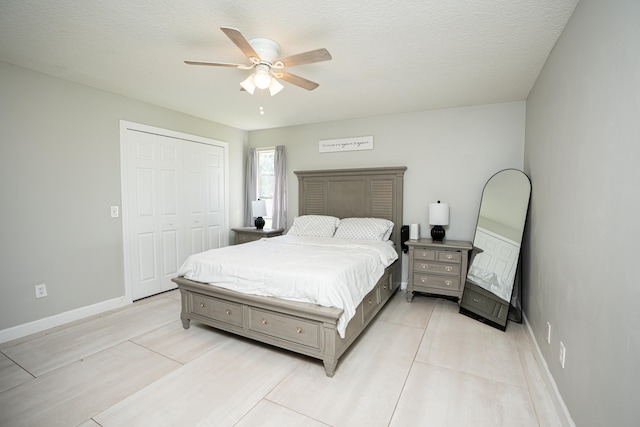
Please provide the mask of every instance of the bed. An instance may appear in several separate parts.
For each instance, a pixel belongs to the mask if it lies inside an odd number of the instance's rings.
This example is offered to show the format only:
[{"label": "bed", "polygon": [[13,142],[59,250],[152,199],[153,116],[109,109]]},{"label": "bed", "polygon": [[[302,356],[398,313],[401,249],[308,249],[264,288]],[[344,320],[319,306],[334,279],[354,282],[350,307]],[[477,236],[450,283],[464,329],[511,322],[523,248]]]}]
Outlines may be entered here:
[{"label": "bed", "polygon": [[[402,226],[403,180],[406,167],[385,167],[381,168],[369,168],[294,172],[298,179],[298,216],[330,216],[342,219],[349,218],[377,218],[393,222],[390,238],[398,259],[382,271],[382,275],[375,284],[353,308],[339,308],[269,296],[243,293],[235,290],[181,277],[171,279],[177,284],[181,294],[181,320],[185,329],[189,328],[190,322],[194,320],[215,328],[322,360],[327,377],[333,377],[339,359],[371,322],[400,285],[402,267],[400,226]],[[241,247],[255,243],[264,251],[271,245],[280,244],[276,237],[271,241],[261,241],[240,245],[229,251],[238,251]],[[351,311],[348,322],[344,325],[345,311]]]}]

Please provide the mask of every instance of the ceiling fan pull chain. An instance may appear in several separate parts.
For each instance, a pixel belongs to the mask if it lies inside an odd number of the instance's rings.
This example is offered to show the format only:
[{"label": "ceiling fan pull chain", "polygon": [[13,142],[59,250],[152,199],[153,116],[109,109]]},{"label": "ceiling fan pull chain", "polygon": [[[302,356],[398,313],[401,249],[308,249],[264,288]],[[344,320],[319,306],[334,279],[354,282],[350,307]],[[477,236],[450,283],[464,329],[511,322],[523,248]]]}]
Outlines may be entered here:
[{"label": "ceiling fan pull chain", "polygon": [[264,97],[264,91],[261,90],[260,93],[260,104],[259,111],[260,115],[264,115],[263,101]]}]

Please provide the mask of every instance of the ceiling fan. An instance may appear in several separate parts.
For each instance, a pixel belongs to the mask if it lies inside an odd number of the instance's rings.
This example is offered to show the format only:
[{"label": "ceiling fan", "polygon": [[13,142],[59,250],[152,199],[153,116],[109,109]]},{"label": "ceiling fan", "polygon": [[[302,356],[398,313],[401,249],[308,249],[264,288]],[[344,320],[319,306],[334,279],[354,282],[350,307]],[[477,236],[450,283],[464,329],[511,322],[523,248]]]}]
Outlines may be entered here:
[{"label": "ceiling fan", "polygon": [[227,27],[220,28],[244,54],[251,61],[249,65],[229,63],[188,60],[183,62],[190,65],[200,65],[230,67],[246,70],[256,70],[247,79],[240,83],[242,89],[253,94],[256,88],[269,90],[271,97],[284,88],[278,81],[279,79],[308,90],[314,90],[319,84],[283,70],[287,68],[333,59],[326,49],[322,48],[286,57],[280,58],[280,45],[275,41],[265,38],[254,38],[247,40],[238,29]]}]

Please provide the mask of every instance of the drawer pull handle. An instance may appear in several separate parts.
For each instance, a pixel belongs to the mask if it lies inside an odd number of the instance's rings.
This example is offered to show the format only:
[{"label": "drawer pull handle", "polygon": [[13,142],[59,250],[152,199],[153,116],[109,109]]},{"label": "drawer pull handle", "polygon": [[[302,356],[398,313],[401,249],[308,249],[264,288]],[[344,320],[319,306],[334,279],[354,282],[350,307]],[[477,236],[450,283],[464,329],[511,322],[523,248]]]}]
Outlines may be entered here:
[{"label": "drawer pull handle", "polygon": [[421,267],[423,269],[428,269],[428,265],[426,264],[422,264]]},{"label": "drawer pull handle", "polygon": [[262,320],[262,324],[267,325],[268,325],[269,321],[268,323],[268,320],[263,318]]},{"label": "drawer pull handle", "polygon": [[449,272],[450,272],[454,269],[451,267],[446,267],[446,271]]},{"label": "drawer pull handle", "polygon": [[373,304],[373,303],[372,299],[369,299],[368,302],[369,305]]},{"label": "drawer pull handle", "polygon": [[476,298],[473,298],[473,301],[477,303],[480,302],[480,299]]},{"label": "drawer pull handle", "polygon": [[422,279],[421,277],[421,282],[423,283],[427,283],[428,279],[423,277]]},{"label": "drawer pull handle", "polygon": [[383,285],[383,289],[386,290],[387,290],[387,285],[385,285],[387,284]]},{"label": "drawer pull handle", "polygon": [[446,286],[450,286],[452,285],[452,281],[448,280],[446,282],[445,280],[445,284]]},{"label": "drawer pull handle", "polygon": [[301,327],[296,327],[296,332],[299,334],[303,334],[305,332],[303,328]]},{"label": "drawer pull handle", "polygon": [[448,256],[447,254],[447,259],[452,259],[453,257],[450,253]]},{"label": "drawer pull handle", "polygon": [[232,313],[233,312],[229,309],[225,309],[227,310],[225,311],[227,315],[231,315]]},{"label": "drawer pull handle", "polygon": [[201,308],[205,308],[206,306],[207,305],[203,302],[200,303]]}]

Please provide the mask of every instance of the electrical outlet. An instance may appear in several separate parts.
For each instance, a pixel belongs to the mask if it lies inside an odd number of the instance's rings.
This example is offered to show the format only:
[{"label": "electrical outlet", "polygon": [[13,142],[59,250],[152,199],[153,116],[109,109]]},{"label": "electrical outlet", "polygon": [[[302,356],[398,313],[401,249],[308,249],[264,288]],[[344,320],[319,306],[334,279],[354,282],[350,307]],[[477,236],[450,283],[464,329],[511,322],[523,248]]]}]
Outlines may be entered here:
[{"label": "electrical outlet", "polygon": [[566,350],[565,346],[561,340],[560,342],[559,362],[563,369],[565,368],[565,364]]},{"label": "electrical outlet", "polygon": [[547,344],[550,344],[551,342],[551,327],[550,322],[547,322],[547,333],[546,338]]},{"label": "electrical outlet", "polygon": [[110,211],[111,216],[112,218],[116,218],[119,217],[119,207],[117,206],[111,206]]},{"label": "electrical outlet", "polygon": [[35,290],[36,298],[40,298],[48,296],[47,290],[46,288],[46,284],[37,284],[39,285],[35,285]]}]

